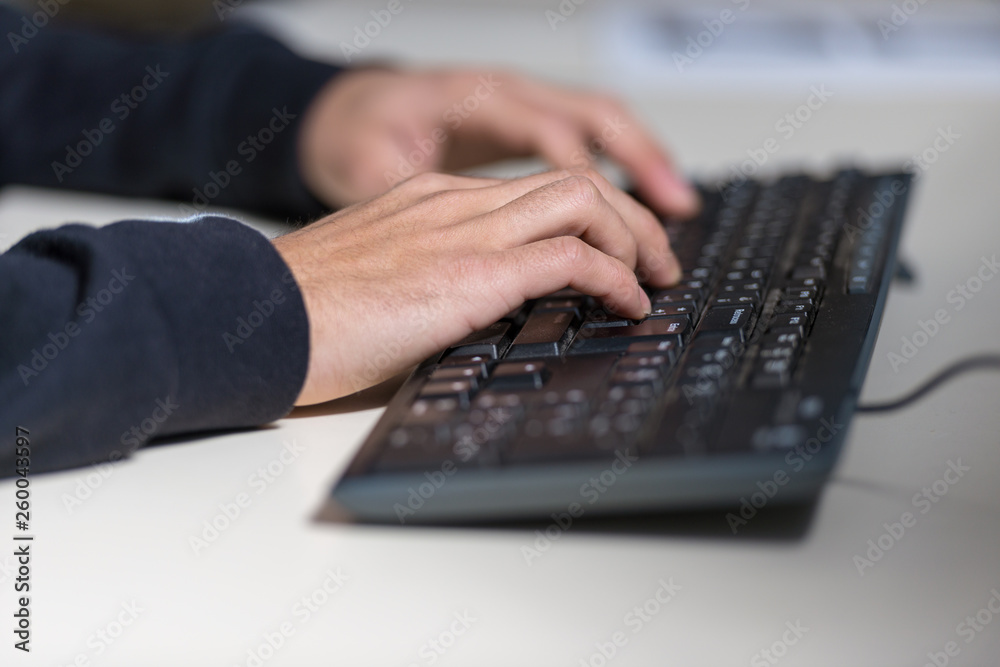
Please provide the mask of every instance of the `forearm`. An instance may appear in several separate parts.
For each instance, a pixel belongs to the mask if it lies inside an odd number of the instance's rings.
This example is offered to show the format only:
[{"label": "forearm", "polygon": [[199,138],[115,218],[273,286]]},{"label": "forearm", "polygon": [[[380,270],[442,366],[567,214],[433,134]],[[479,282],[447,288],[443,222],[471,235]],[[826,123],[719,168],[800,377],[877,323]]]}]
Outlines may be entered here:
[{"label": "forearm", "polygon": [[[258,425],[279,418],[289,411],[302,385],[308,360],[308,321],[299,290],[285,264],[263,235],[226,218],[206,218],[186,224],[128,221],[97,229],[76,224],[31,235],[0,257],[0,308],[5,322],[0,349],[0,433],[13,434],[16,425],[31,430],[33,447],[32,470],[38,472],[121,458],[153,438],[182,433]],[[13,436],[0,438],[0,475],[13,474]]]},{"label": "forearm", "polygon": [[[169,197],[185,202],[185,212],[200,212],[209,204],[238,206],[297,219],[311,218],[323,210],[300,177],[296,138],[303,113],[316,93],[339,69],[299,57],[273,39],[244,27],[171,43],[130,42],[96,34],[48,26],[27,40],[0,51],[0,182],[101,191],[121,195]],[[0,33],[20,34],[20,14],[0,7]]]}]

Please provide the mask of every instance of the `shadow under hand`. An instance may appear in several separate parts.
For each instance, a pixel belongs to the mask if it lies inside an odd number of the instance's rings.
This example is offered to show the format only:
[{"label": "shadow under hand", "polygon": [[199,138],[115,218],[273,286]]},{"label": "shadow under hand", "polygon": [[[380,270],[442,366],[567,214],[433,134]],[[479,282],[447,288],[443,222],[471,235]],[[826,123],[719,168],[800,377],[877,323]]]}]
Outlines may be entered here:
[{"label": "shadow under hand", "polygon": [[347,396],[323,403],[295,408],[286,418],[292,419],[342,414],[384,407],[392,398],[413,370],[409,369],[381,383]]}]

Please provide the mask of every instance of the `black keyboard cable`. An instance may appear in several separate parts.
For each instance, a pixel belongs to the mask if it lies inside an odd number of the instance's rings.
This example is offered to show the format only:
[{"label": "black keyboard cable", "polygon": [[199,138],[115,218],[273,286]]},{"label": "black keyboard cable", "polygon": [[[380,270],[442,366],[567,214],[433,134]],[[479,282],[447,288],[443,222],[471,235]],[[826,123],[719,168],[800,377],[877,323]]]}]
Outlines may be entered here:
[{"label": "black keyboard cable", "polygon": [[984,354],[968,357],[954,363],[938,373],[912,392],[898,399],[880,403],[860,405],[855,409],[859,412],[881,412],[892,411],[903,408],[918,400],[944,383],[965,372],[973,370],[1000,370],[1000,354]]}]

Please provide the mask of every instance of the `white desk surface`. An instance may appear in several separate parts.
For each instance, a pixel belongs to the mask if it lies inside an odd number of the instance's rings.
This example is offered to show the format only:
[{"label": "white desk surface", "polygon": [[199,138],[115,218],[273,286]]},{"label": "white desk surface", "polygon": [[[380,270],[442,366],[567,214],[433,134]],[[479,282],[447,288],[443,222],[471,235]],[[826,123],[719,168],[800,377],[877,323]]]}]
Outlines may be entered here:
[{"label": "white desk surface", "polygon": [[[965,375],[902,413],[855,417],[843,455],[803,538],[771,541],[687,536],[665,523],[661,531],[613,533],[570,529],[529,566],[521,552],[537,538],[532,529],[445,529],[316,524],[311,518],[381,412],[378,392],[298,412],[267,429],[195,439],[140,451],[102,477],[92,468],[33,478],[33,652],[28,656],[12,649],[12,548],[0,551],[4,665],[179,665],[602,665],[597,646],[622,631],[626,641],[608,665],[774,665],[758,652],[782,640],[788,622],[808,629],[777,661],[783,665],[922,665],[952,641],[957,646],[949,665],[996,665],[1000,660],[1000,615],[984,611],[1000,581],[1000,448],[997,374]],[[1000,252],[1000,129],[1000,99],[995,91],[941,96],[931,91],[839,94],[784,146],[776,167],[793,163],[826,164],[845,155],[888,164],[930,147],[938,129],[950,126],[961,136],[920,179],[901,248],[919,276],[916,286],[893,286],[862,399],[869,401],[901,395],[950,361],[977,351],[998,351],[1000,279],[991,280],[958,312],[945,295],[975,275],[982,257]],[[585,29],[570,23],[555,33],[519,30],[540,20],[538,7],[513,8],[485,26],[462,13],[414,6],[399,20],[397,53],[422,62],[492,60],[557,78],[586,81]],[[629,98],[691,171],[729,165],[772,133],[773,121],[802,102],[804,90],[785,94],[647,95]],[[34,229],[73,220],[103,223],[127,217],[176,215],[176,204],[8,187],[0,195],[0,247]],[[293,5],[285,28],[314,50],[326,25],[330,54],[364,10],[335,4],[319,10],[308,3]],[[952,318],[911,361],[894,372],[886,357],[942,307]],[[908,510],[918,521],[861,577],[853,560]],[[242,492],[252,500],[227,529],[196,555],[189,540]],[[971,467],[925,515],[913,503],[914,495],[941,478],[950,460]],[[680,585],[675,597],[640,624],[626,614],[655,595],[661,579]],[[263,488],[252,476],[277,458],[288,442],[302,452]],[[294,632],[260,662],[249,654],[284,624]],[[433,41],[451,21],[470,27],[453,40]],[[64,500],[90,481],[91,496],[70,511]],[[12,518],[13,483],[0,483],[5,515]],[[117,626],[124,604],[142,609],[128,627]],[[330,571],[347,576],[338,591],[322,592]],[[979,612],[981,632],[958,626]],[[322,603],[306,614],[300,600],[309,596]],[[469,628],[454,623],[464,613]]]}]

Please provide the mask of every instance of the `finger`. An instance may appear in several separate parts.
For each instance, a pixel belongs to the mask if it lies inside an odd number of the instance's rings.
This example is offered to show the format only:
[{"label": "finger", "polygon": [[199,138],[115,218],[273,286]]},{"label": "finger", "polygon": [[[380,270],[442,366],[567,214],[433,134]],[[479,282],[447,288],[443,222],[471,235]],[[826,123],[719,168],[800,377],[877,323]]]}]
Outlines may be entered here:
[{"label": "finger", "polygon": [[589,159],[585,144],[587,132],[568,117],[541,110],[516,98],[505,95],[494,95],[457,131],[465,141],[472,137],[487,137],[504,148],[507,156],[539,155],[554,166],[562,168],[589,166]]},{"label": "finger", "polygon": [[525,245],[548,238],[568,235],[577,237],[608,255],[615,258],[634,271],[638,253],[635,237],[621,216],[607,201],[593,182],[582,175],[573,175],[534,190],[498,209],[470,221],[466,226],[470,233],[482,236],[496,247],[509,248]]},{"label": "finger", "polygon": [[651,310],[649,299],[639,286],[634,274],[628,267],[575,237],[562,236],[517,247],[498,254],[491,269],[494,286],[509,303],[518,303],[528,299],[538,298],[567,287],[572,288],[600,299],[608,309],[625,317],[642,320]]},{"label": "finger", "polygon": [[662,212],[684,217],[688,217],[696,213],[700,206],[695,190],[680,175],[658,143],[635,117],[623,109],[618,113],[616,105],[606,107],[603,111],[600,104],[588,104],[581,107],[581,112],[586,114],[587,125],[593,137],[592,146],[599,151],[604,150],[612,158],[623,166],[632,178],[641,196]]},{"label": "finger", "polygon": [[699,203],[693,188],[679,175],[667,154],[640,122],[617,101],[539,83],[514,76],[508,91],[534,106],[567,116],[586,128],[598,152],[605,152],[623,165],[636,183],[639,190],[659,211],[678,215],[691,215],[697,211]]},{"label": "finger", "polygon": [[496,209],[531,192],[576,175],[585,177],[595,184],[602,195],[621,217],[634,235],[638,249],[637,265],[641,282],[646,282],[659,287],[674,284],[680,279],[681,271],[679,263],[671,249],[664,228],[655,215],[628,195],[614,186],[596,171],[574,169],[548,172],[510,181],[504,181],[484,191],[483,196],[496,195],[496,199],[489,201]]},{"label": "finger", "polygon": [[[431,173],[415,177],[399,187],[398,201],[406,203],[399,210],[412,205],[421,205],[439,209],[433,214],[448,217],[450,222],[463,222],[480,215],[488,214],[533,191],[574,175],[569,170],[548,171],[517,179],[499,179],[453,176]],[[456,196],[460,191],[461,197]]]},{"label": "finger", "polygon": [[[385,208],[384,213],[392,213],[412,206],[431,197],[456,191],[469,191],[482,190],[504,183],[503,179],[464,176],[434,172],[423,172],[404,181],[392,189],[386,196],[387,200],[392,202],[394,208]],[[466,207],[465,212],[467,216],[476,215],[480,213],[479,209]],[[468,200],[470,204],[478,200],[475,196],[470,196]]]},{"label": "finger", "polygon": [[665,230],[659,219],[648,209],[626,193],[612,184],[598,172],[589,169],[581,172],[595,184],[611,205],[620,213],[636,239],[638,247],[638,259],[637,264],[640,282],[659,287],[669,286],[680,280],[682,271],[679,262],[672,250]]},{"label": "finger", "polygon": [[[399,213],[432,196],[439,194],[488,188],[503,183],[503,179],[470,177],[430,172],[424,172],[398,184],[388,192],[361,202],[325,218],[321,222],[328,223],[335,222],[342,226],[360,227],[369,224],[373,221]],[[466,219],[484,212],[473,206],[465,206],[460,210],[449,211],[448,215]],[[449,201],[454,204],[454,199]]]}]

